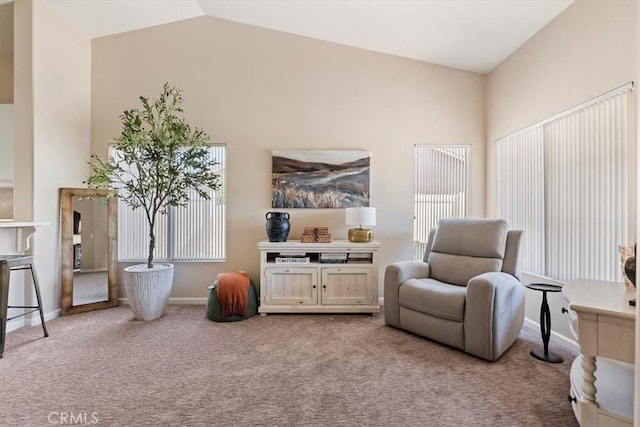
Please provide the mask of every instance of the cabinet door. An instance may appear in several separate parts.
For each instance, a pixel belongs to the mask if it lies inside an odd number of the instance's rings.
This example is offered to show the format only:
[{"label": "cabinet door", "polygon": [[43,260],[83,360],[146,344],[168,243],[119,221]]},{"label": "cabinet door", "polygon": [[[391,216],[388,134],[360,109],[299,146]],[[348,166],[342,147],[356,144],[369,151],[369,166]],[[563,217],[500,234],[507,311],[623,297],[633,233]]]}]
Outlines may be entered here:
[{"label": "cabinet door", "polygon": [[317,305],[318,301],[317,293],[318,285],[318,268],[269,268],[265,270],[267,287],[266,294],[266,303],[275,305],[279,304],[284,305],[305,305],[310,304]]},{"label": "cabinet door", "polygon": [[321,303],[324,305],[344,305],[373,304],[373,293],[372,286],[377,285],[372,283],[372,268],[352,268],[336,267],[334,268],[322,268],[321,279],[322,286],[321,293]]}]

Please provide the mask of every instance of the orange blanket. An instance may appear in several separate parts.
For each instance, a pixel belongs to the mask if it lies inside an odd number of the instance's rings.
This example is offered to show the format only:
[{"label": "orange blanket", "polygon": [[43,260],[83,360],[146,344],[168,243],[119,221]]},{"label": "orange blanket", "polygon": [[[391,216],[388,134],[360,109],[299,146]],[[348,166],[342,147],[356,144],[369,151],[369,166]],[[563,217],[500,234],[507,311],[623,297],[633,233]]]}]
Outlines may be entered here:
[{"label": "orange blanket", "polygon": [[248,297],[248,292],[250,281],[249,277],[243,272],[231,272],[229,273],[220,273],[217,277],[218,282],[217,295],[221,305],[225,317],[235,315],[246,316],[247,303]]}]

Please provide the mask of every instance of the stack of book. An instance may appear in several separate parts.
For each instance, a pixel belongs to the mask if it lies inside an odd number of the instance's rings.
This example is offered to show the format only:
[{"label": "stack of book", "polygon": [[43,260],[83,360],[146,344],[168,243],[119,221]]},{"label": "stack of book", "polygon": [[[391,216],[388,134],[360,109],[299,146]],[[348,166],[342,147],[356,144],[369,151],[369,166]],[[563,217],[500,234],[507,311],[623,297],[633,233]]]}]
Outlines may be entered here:
[{"label": "stack of book", "polygon": [[321,264],[322,263],[347,263],[348,259],[348,257],[347,253],[321,253],[319,259]]},{"label": "stack of book", "polygon": [[301,237],[301,243],[332,243],[332,238],[328,231],[328,227],[305,227],[305,230]]},{"label": "stack of book", "polygon": [[282,252],[275,259],[276,264],[292,264],[290,263],[299,264],[305,264],[310,262],[310,257],[304,252],[292,252],[286,253]]},{"label": "stack of book", "polygon": [[348,256],[347,262],[350,263],[360,263],[371,264],[373,261],[373,254],[364,252],[363,253],[353,252],[354,253],[349,253]]}]

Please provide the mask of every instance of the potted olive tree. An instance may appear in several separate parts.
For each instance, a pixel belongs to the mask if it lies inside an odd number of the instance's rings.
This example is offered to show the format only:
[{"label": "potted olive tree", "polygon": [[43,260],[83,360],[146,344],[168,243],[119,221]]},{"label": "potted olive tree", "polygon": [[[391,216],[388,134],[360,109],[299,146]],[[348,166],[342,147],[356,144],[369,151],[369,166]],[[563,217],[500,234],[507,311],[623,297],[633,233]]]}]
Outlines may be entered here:
[{"label": "potted olive tree", "polygon": [[218,162],[210,157],[210,151],[207,146],[209,138],[203,130],[190,127],[183,118],[181,105],[183,101],[181,91],[165,83],[159,96],[154,99],[140,96],[141,107],[124,111],[121,116],[122,128],[120,136],[114,140],[115,146],[114,154],[104,160],[95,155],[91,156],[89,177],[85,182],[92,188],[106,188],[132,209],[143,209],[146,220],[149,239],[147,262],[125,268],[125,292],[137,320],[152,320],[162,316],[168,303],[173,281],[174,265],[153,262],[156,242],[155,228],[158,215],[166,214],[169,207],[185,207],[192,193],[209,200],[207,189],[217,190],[220,186],[220,175],[215,173],[213,168]]}]

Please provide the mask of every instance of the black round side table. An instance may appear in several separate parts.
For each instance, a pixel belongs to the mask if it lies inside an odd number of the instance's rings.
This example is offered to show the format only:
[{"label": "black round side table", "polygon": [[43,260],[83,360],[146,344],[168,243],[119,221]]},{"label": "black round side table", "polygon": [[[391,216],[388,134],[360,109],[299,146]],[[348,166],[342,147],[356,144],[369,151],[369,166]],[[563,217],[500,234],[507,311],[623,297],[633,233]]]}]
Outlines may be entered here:
[{"label": "black round side table", "polygon": [[562,363],[563,359],[559,356],[548,351],[548,347],[551,329],[551,319],[549,306],[547,300],[547,292],[559,292],[563,289],[561,286],[539,283],[533,283],[525,285],[528,288],[534,290],[543,292],[542,303],[540,311],[540,327],[544,346],[543,350],[533,350],[529,353],[534,357],[540,360],[552,363]]}]

